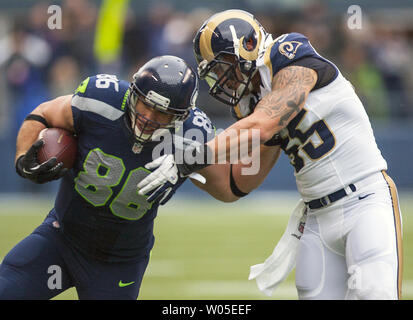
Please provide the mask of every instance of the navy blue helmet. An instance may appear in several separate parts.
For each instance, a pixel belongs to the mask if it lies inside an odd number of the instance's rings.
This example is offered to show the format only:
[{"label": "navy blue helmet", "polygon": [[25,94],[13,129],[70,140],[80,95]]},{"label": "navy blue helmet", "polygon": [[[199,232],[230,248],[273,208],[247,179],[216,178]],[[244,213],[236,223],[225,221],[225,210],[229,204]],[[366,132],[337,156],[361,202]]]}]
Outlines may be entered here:
[{"label": "navy blue helmet", "polygon": [[268,34],[252,14],[242,10],[231,9],[221,12],[215,14],[205,21],[196,34],[193,41],[195,58],[198,64],[198,74],[200,78],[206,81],[210,87],[209,93],[215,98],[224,103],[233,106],[237,105],[243,96],[251,89],[251,80],[257,71],[256,66],[256,61],[264,48],[264,44]]},{"label": "navy blue helmet", "polygon": [[[198,78],[196,74],[187,64],[182,58],[166,55],[153,58],[143,65],[134,75],[130,87],[130,93],[128,99],[126,115],[126,126],[132,137],[134,142],[143,143],[151,141],[155,130],[173,128],[177,121],[185,121],[189,114],[191,108],[195,106],[196,101],[199,89]],[[147,106],[166,114],[173,115],[172,120],[167,123],[160,123],[149,119],[137,112],[136,106],[139,99]],[[141,124],[139,129],[138,120]]]}]

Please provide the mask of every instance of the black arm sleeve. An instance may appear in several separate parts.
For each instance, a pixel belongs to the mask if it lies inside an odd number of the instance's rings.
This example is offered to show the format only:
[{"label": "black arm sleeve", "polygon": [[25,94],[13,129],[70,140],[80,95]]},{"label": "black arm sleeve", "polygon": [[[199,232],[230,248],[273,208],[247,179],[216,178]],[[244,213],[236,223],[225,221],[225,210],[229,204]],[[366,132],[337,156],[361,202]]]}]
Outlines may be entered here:
[{"label": "black arm sleeve", "polygon": [[291,66],[293,65],[306,67],[312,69],[317,72],[318,77],[315,85],[312,90],[316,90],[325,86],[332,82],[335,78],[337,74],[336,68],[330,63],[326,61],[313,57],[304,57],[300,59],[291,63],[287,66]]}]

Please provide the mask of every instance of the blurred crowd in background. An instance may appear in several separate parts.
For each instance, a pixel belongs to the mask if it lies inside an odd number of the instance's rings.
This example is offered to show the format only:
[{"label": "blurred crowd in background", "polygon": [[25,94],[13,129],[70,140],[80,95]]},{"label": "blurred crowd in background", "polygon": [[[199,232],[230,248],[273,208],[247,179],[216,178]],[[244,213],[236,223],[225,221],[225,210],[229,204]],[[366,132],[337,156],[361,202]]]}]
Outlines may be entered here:
[{"label": "blurred crowd in background", "polygon": [[[145,13],[140,12],[136,3],[128,8],[124,29],[122,49],[118,58],[112,63],[101,62],[94,51],[95,31],[99,15],[100,3],[96,1],[81,0],[59,1],[62,11],[62,28],[50,30],[47,22],[50,15],[47,11],[50,3],[37,1],[28,9],[9,12],[3,8],[0,17],[0,130],[15,133],[26,115],[40,103],[60,95],[71,94],[86,76],[102,73],[115,74],[128,81],[142,63],[154,56],[168,54],[180,56],[195,67],[192,45],[192,39],[204,20],[215,12],[210,8],[200,7],[186,11],[175,7],[169,2],[158,2],[150,5]],[[276,37],[281,34],[294,31],[305,34],[319,53],[335,63],[346,77],[351,81],[373,120],[381,121],[413,119],[413,22],[400,16],[386,15],[386,9],[379,14],[363,7],[362,29],[349,29],[347,23],[349,15],[346,11],[337,13],[323,2],[313,1],[295,10],[268,9],[255,11],[253,6],[244,9],[252,12],[263,25],[265,29]],[[206,85],[202,84],[199,105],[212,117],[230,118],[229,109],[209,97]]]}]

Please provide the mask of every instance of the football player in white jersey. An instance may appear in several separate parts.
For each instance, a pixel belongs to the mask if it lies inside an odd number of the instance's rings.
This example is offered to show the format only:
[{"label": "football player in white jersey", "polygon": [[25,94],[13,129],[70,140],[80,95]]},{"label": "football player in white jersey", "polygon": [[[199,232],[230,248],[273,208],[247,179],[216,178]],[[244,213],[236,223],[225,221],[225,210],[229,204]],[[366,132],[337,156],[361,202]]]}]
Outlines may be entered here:
[{"label": "football player in white jersey", "polygon": [[[194,38],[194,50],[198,65],[198,73],[210,86],[210,94],[229,106],[238,121],[197,151],[202,159],[208,159],[210,163],[177,163],[172,156],[158,164],[159,168],[139,184],[144,192],[164,184],[168,186],[176,175],[185,176],[213,163],[224,153],[229,161],[230,147],[218,150],[217,138],[226,134],[235,135],[240,144],[252,142],[253,134],[239,135],[241,129],[260,129],[260,144],[280,147],[290,158],[295,171],[297,188],[306,206],[306,225],[299,244],[296,265],[296,285],[299,299],[401,299],[402,258],[402,236],[401,217],[395,184],[386,173],[387,164],[377,146],[367,114],[352,86],[343,76],[335,65],[318,54],[304,35],[297,33],[290,33],[273,38],[250,13],[240,10],[227,10],[214,15],[204,22]],[[232,186],[242,194],[243,187],[250,177],[238,175]]]}]

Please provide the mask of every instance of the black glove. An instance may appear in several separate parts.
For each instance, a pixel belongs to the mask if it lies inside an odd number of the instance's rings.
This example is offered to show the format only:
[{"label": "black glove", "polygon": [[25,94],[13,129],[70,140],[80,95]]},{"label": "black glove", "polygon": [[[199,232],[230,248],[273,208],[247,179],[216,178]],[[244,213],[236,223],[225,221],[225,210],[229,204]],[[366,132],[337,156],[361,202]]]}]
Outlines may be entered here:
[{"label": "black glove", "polygon": [[57,158],[52,158],[48,160],[41,164],[38,163],[37,157],[37,153],[39,149],[43,146],[44,142],[43,140],[37,140],[31,147],[26,154],[19,157],[16,162],[16,172],[22,177],[30,180],[38,184],[42,184],[50,181],[58,179],[65,175],[68,170],[67,168],[63,168],[63,162],[57,163]]}]

